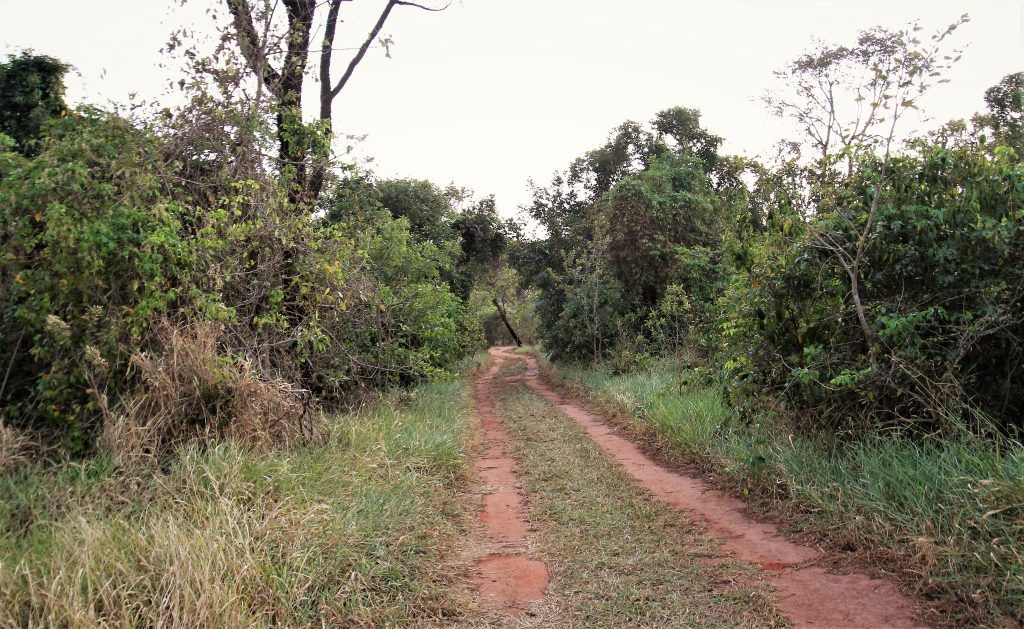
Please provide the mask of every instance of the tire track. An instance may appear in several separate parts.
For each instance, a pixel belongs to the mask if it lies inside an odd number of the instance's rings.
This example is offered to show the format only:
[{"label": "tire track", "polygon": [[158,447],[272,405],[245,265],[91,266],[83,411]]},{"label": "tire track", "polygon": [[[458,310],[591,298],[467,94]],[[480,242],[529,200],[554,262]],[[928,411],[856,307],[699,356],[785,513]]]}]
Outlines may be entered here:
[{"label": "tire track", "polygon": [[492,396],[496,375],[504,363],[504,357],[492,351],[496,362],[485,374],[476,380],[474,396],[475,407],[480,423],[479,453],[472,461],[479,478],[489,491],[482,498],[482,508],[478,517],[485,530],[489,541],[499,546],[501,552],[493,552],[477,560],[470,571],[469,580],[474,589],[483,599],[510,616],[524,615],[528,603],[542,599],[549,580],[548,567],[542,562],[528,557],[525,552],[532,533],[524,516],[523,497],[517,488],[519,483],[515,460],[506,452],[507,435],[496,411]]},{"label": "tire track", "polygon": [[775,586],[777,606],[797,626],[828,627],[884,627],[905,628],[925,626],[915,620],[912,602],[898,591],[893,583],[858,573],[845,575],[833,574],[812,564],[822,555],[819,550],[789,542],[774,524],[754,521],[743,513],[744,504],[726,493],[713,489],[700,479],[685,476],[664,468],[644,454],[636,444],[614,433],[611,427],[584,409],[566,401],[542,380],[535,358],[511,353],[508,348],[493,348],[492,353],[498,360],[511,358],[525,361],[528,369],[520,377],[531,389],[557,406],[560,410],[583,426],[594,441],[621,464],[639,485],[650,491],[655,498],[705,525],[710,533],[721,540],[724,548],[740,559],[759,564],[766,580]]}]

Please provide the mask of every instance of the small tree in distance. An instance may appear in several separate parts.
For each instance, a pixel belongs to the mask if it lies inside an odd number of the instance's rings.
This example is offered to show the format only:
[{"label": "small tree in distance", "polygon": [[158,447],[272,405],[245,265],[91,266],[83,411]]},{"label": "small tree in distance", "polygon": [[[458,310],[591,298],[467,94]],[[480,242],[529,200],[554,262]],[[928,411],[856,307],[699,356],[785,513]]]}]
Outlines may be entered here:
[{"label": "small tree in distance", "polygon": [[796,96],[792,99],[770,95],[765,100],[780,115],[791,117],[802,127],[811,146],[821,154],[812,179],[825,176],[835,163],[845,159],[849,176],[859,155],[866,153],[882,153],[868,211],[861,217],[850,215],[847,222],[858,225],[854,241],[838,241],[822,230],[813,233],[818,246],[836,259],[849,277],[850,293],[867,348],[871,351],[876,341],[876,331],[868,318],[861,293],[862,263],[870,246],[882,187],[887,186],[887,171],[898,124],[909,111],[918,109],[918,101],[937,83],[949,82],[941,76],[962,56],[960,49],[944,54],[943,42],[970,18],[965,14],[924,43],[917,35],[923,29],[916,23],[895,32],[878,26],[860,33],[855,46],[824,46],[795,60],[787,69],[776,74],[788,82]]}]

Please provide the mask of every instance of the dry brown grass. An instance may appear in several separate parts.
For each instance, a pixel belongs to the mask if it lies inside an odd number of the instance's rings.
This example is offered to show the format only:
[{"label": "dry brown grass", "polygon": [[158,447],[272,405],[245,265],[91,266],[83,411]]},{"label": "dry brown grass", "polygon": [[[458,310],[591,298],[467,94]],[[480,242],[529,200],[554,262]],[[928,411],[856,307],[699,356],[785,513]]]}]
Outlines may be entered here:
[{"label": "dry brown grass", "polygon": [[26,433],[7,425],[0,416],[0,473],[5,473],[38,457],[41,452],[41,446]]},{"label": "dry brown grass", "polygon": [[316,434],[320,421],[320,414],[311,407],[309,392],[295,387],[284,381],[263,376],[246,360],[224,354],[219,345],[220,330],[211,324],[186,326],[162,324],[156,334],[162,349],[159,353],[134,355],[131,364],[139,383],[114,412],[106,412],[101,443],[120,466],[161,458],[177,445],[194,438],[227,437],[254,447],[286,447],[294,441],[305,442]]},{"label": "dry brown grass", "polygon": [[0,477],[0,627],[43,626],[75,627],[120,626],[206,627],[269,626],[407,626],[452,619],[462,610],[452,574],[442,568],[464,519],[456,497],[465,474],[468,431],[468,394],[464,381],[429,384],[403,396],[391,395],[369,410],[327,420],[322,438],[298,448],[255,450],[232,440],[183,444],[157,468],[115,471],[103,456],[49,466],[28,465]]}]

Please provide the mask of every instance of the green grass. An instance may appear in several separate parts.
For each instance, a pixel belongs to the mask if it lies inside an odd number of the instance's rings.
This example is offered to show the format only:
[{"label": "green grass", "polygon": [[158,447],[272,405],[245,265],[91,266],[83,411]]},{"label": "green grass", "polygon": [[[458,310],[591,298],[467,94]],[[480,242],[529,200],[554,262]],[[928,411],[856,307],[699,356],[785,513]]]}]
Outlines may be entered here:
[{"label": "green grass", "polygon": [[456,494],[466,475],[470,401],[465,381],[431,384],[405,394],[395,394],[365,413],[332,417],[325,440],[282,452],[258,454],[230,443],[180,450],[168,470],[133,477],[117,474],[103,458],[48,467],[23,466],[0,475],[0,626],[188,625],[193,626],[408,624],[457,615],[461,609],[452,577],[442,571],[463,518]]},{"label": "green grass", "polygon": [[548,563],[552,579],[548,591],[550,616],[541,617],[540,626],[605,627],[640,626],[772,626],[785,624],[772,605],[770,592],[755,581],[751,566],[724,558],[717,542],[676,512],[637,489],[626,472],[602,451],[577,423],[521,385],[499,391],[494,398],[511,438],[510,445],[519,463],[530,523],[537,527],[536,554]]},{"label": "green grass", "polygon": [[819,532],[844,549],[864,551],[894,569],[926,595],[945,599],[953,621],[993,624],[1024,624],[1024,446],[1009,441],[998,444],[981,440],[957,442],[935,438],[909,438],[892,432],[860,438],[838,437],[800,438],[778,425],[745,425],[738,422],[716,392],[682,384],[679,375],[665,370],[616,377],[600,371],[560,366],[557,372],[570,383],[583,388],[597,402],[623,413],[635,431],[665,448],[727,477],[736,485],[791,517],[798,527]]}]

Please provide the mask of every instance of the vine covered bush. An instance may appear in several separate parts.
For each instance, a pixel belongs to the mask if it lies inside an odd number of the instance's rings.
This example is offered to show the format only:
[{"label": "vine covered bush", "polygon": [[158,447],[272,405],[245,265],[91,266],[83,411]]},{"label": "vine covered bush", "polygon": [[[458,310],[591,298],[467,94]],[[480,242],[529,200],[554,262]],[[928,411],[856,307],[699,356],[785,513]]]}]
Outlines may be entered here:
[{"label": "vine covered bush", "polygon": [[821,243],[853,243],[863,231],[869,215],[877,162],[866,156],[852,174],[829,182],[827,190],[821,190],[817,216],[796,228],[777,225],[745,244],[748,261],[731,280],[723,326],[729,366],[736,374],[748,374],[754,382],[780,391],[796,408],[813,408],[826,422],[890,422],[908,418],[935,427],[977,426],[975,413],[1013,423],[1024,408],[1024,390],[1015,374],[1019,364],[1024,323],[1024,275],[1018,262],[1024,254],[1024,166],[1011,150],[1002,147],[990,152],[978,147],[947,148],[926,144],[888,163],[890,185],[883,189],[862,268],[862,288],[870,338],[858,320],[845,269]]},{"label": "vine covered bush", "polygon": [[[243,106],[212,108],[209,100],[198,96],[180,112],[148,122],[88,107],[55,113],[29,142],[36,150],[24,155],[13,140],[0,134],[0,401],[3,425],[74,455],[92,451],[102,433],[110,450],[157,458],[185,439],[204,434],[240,436],[253,443],[261,425],[268,440],[282,443],[315,433],[314,428],[279,424],[315,418],[317,405],[354,405],[373,391],[446,376],[460,358],[483,342],[480,324],[452,286],[473,284],[474,275],[459,262],[467,256],[455,209],[444,218],[452,228],[430,235],[375,205],[367,211],[334,212],[296,205],[286,185],[258,161],[240,161],[234,157],[239,141],[258,151],[264,138],[230,133],[247,115]],[[351,174],[329,180],[325,199],[337,199],[365,176]],[[403,187],[392,182],[379,197],[390,198]],[[415,195],[407,204],[426,203],[421,214],[437,208]],[[419,182],[414,190],[436,190]]]}]

